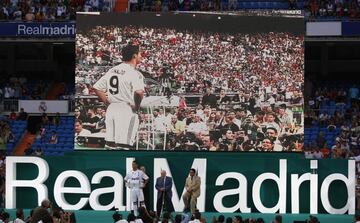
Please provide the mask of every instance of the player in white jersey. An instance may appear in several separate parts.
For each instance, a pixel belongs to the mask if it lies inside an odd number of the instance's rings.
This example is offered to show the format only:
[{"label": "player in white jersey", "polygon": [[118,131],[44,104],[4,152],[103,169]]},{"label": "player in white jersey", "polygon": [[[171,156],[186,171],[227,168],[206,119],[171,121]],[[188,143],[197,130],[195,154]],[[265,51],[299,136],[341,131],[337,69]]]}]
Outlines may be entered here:
[{"label": "player in white jersey", "polygon": [[96,82],[93,88],[100,100],[109,105],[107,109],[105,120],[106,130],[106,146],[112,148],[132,148],[134,144],[136,133],[139,123],[138,115],[135,113],[140,109],[140,105],[144,94],[144,78],[142,74],[134,68],[141,62],[141,55],[139,46],[131,45],[127,45],[122,50],[122,59],[124,62],[119,65],[112,68],[102,77]]},{"label": "player in white jersey", "polygon": [[132,166],[133,170],[127,174],[125,178],[124,178],[126,186],[130,188],[130,194],[131,192],[130,198],[131,206],[131,210],[133,210],[135,215],[137,216],[138,215],[137,211],[138,207],[145,206],[143,190],[142,190],[148,182],[149,181],[149,177],[142,171],[138,169],[138,165],[136,161],[135,160],[132,162]]}]

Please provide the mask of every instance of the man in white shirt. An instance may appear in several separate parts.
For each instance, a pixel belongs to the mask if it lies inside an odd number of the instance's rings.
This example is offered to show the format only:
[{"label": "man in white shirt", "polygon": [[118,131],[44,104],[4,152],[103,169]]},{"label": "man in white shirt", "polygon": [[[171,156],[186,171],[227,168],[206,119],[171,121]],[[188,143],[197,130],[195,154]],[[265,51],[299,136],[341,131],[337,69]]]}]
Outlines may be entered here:
[{"label": "man in white shirt", "polygon": [[196,133],[204,132],[208,132],[208,127],[205,122],[203,122],[198,114],[195,114],[195,118],[194,122],[189,124],[187,131],[190,132],[197,134]]},{"label": "man in white shirt", "polygon": [[16,219],[13,221],[8,222],[10,223],[25,223],[24,218],[24,214],[23,209],[17,209],[16,214]]},{"label": "man in white shirt", "polygon": [[275,122],[275,114],[271,112],[269,113],[267,113],[266,116],[266,122],[263,123],[264,126],[266,126],[266,128],[272,127],[276,129],[278,133],[280,132],[280,128],[279,124]]},{"label": "man in white shirt", "polygon": [[189,221],[188,223],[201,223],[201,213],[197,211],[192,215],[194,216],[194,220]]},{"label": "man in white shirt", "polygon": [[83,128],[82,123],[82,121],[78,119],[76,120],[75,121],[75,127],[74,125],[75,131],[75,137],[82,136],[90,136],[91,134],[92,133],[88,130]]},{"label": "man in white shirt", "polygon": [[106,146],[112,148],[122,148],[124,149],[133,148],[137,129],[138,129],[139,121],[137,113],[139,111],[141,102],[144,96],[144,78],[142,74],[135,69],[142,59],[139,46],[133,45],[127,45],[122,50],[122,58],[124,62],[119,65],[112,68],[102,77],[97,81],[93,87],[96,94],[104,103],[109,105],[107,109],[106,118]]},{"label": "man in white shirt", "polygon": [[139,215],[137,211],[139,206],[145,206],[143,190],[142,190],[148,182],[149,181],[149,177],[142,171],[138,169],[138,165],[136,161],[135,160],[132,162],[132,166],[133,170],[127,174],[125,178],[124,178],[126,186],[131,189],[130,190],[130,194],[131,193],[130,197],[131,203],[131,210],[135,212],[134,213],[135,215]]}]

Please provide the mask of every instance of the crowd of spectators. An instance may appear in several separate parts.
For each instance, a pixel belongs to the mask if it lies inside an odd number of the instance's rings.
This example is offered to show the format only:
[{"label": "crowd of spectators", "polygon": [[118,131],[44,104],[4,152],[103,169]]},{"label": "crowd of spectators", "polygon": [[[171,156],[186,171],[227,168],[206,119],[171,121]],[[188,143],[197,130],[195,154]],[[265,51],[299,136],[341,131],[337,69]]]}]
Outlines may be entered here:
[{"label": "crowd of spectators", "polygon": [[53,223],[57,222],[60,223],[76,223],[75,213],[66,211],[59,207],[54,207],[49,200],[42,200],[41,205],[31,210],[29,216],[26,216],[24,210],[20,208],[16,210],[15,216],[9,216],[11,215],[3,210],[0,211],[0,222],[9,223],[22,223],[27,222],[34,223],[32,222]]},{"label": "crowd of spectators", "polygon": [[[47,21],[51,22],[56,21],[74,21],[76,16],[76,12],[82,11],[87,12],[113,12],[117,1],[113,0],[57,0],[30,0],[26,1],[22,0],[5,0],[0,2],[0,21],[13,21],[40,22]],[[238,6],[239,0],[129,0],[129,10],[134,12],[137,11],[152,11],[156,12],[181,11],[217,11],[238,10],[242,9]],[[297,0],[289,0],[289,9],[293,9],[297,8]]]},{"label": "crowd of spectators", "polygon": [[52,22],[55,21],[64,21],[75,20],[75,16],[77,11],[83,11],[84,7],[84,0],[61,0],[57,1],[51,0],[31,0],[27,1],[21,0],[3,0],[0,4],[0,21],[3,20],[34,22],[33,21],[39,22],[48,21]]},{"label": "crowd of spectators", "polygon": [[[224,215],[214,216],[211,220],[206,218],[197,210],[192,214],[187,212],[181,213],[171,213],[165,212],[160,216],[157,215],[155,211],[151,211],[144,207],[140,207],[138,210],[138,214],[136,217],[133,212],[128,213],[127,217],[123,217],[121,213],[117,211],[110,216],[108,220],[103,219],[104,222],[125,223],[159,223],[157,222],[167,223],[171,222],[176,223],[204,223],[208,222],[215,223],[265,223],[264,219],[260,217],[256,218],[244,218],[240,215],[235,215],[231,217],[225,217]],[[66,211],[59,207],[55,207],[49,200],[43,200],[40,206],[35,208],[30,211],[30,215],[26,216],[23,209],[17,209],[15,215],[16,216],[10,216],[10,214],[2,210],[0,213],[0,219],[3,222],[37,222],[50,223],[54,222],[65,223],[76,223],[76,218],[75,213]],[[273,217],[272,223],[282,223],[283,219],[282,215],[278,214]],[[309,215],[311,216],[303,222],[316,223],[320,223],[317,217]],[[354,220],[359,220],[360,216],[355,214]]]},{"label": "crowd of spectators", "polygon": [[8,82],[4,83],[0,83],[0,104],[3,103],[5,111],[17,110],[17,105],[14,104],[14,99],[27,100],[37,100],[44,99],[46,95],[46,91],[49,85],[42,81],[29,81],[24,77],[11,77]]},{"label": "crowd of spectators", "polygon": [[163,12],[180,10],[183,11],[215,11],[236,10],[238,9],[237,0],[161,0],[154,0],[156,1],[148,0],[130,0],[130,11],[154,11],[158,12],[163,11]]},{"label": "crowd of spectators", "polygon": [[345,18],[354,19],[359,19],[360,13],[359,7],[360,7],[360,0],[310,0],[306,2],[304,9],[305,9],[305,18],[310,20],[322,18],[329,19],[341,19]]},{"label": "crowd of spectators", "polygon": [[0,123],[0,149],[5,149],[7,143],[14,142],[15,137],[11,130],[9,123],[5,120],[1,120]]},{"label": "crowd of spectators", "polygon": [[[311,140],[305,144],[305,155],[309,158],[347,158],[359,156],[360,140],[360,110],[359,89],[357,85],[340,87],[328,85],[325,87],[320,87],[308,92],[314,92],[307,97],[307,102],[304,121],[305,125],[309,132],[314,133],[313,129],[321,129],[317,133],[315,140]],[[328,142],[336,142],[333,144]],[[312,84],[307,85],[312,87]]]},{"label": "crowd of spectators", "polygon": [[[111,67],[121,62],[120,48],[129,42],[140,43],[144,58],[138,68],[146,77],[146,90],[148,95],[173,95],[180,96],[180,106],[164,111],[160,109],[150,114],[144,111],[140,116],[140,131],[155,132],[157,134],[139,136],[139,140],[143,137],[159,143],[152,143],[152,149],[164,148],[168,149],[193,150],[239,151],[258,150],[294,151],[301,150],[303,129],[302,123],[303,87],[303,38],[285,33],[274,33],[250,35],[239,34],[234,35],[215,33],[202,33],[179,31],[172,29],[161,29],[109,26],[111,27],[97,27],[85,34],[81,33],[77,35],[76,45],[77,61],[75,83],[76,81],[76,95],[83,98],[77,101],[77,119],[81,120],[82,127],[93,133],[103,132],[105,128],[103,122],[107,108],[94,98],[91,86]],[[186,96],[198,96],[200,105],[196,107],[186,106]],[[270,148],[261,147],[270,140]],[[159,87],[154,87],[154,83],[161,83]],[[268,134],[273,134],[267,142]],[[166,132],[166,141],[161,143],[165,137]],[[226,136],[226,130],[231,130]],[[178,146],[176,142],[182,142]]]}]

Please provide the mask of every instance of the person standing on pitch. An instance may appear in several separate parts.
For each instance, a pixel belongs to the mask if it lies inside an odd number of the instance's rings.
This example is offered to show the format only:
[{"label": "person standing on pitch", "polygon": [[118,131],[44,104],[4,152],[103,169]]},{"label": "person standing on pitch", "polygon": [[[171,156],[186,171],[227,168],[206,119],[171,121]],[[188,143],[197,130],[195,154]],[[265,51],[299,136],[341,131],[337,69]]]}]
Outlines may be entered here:
[{"label": "person standing on pitch", "polygon": [[147,182],[148,182],[149,178],[144,172],[138,169],[138,165],[136,161],[135,160],[132,162],[132,166],[133,170],[127,174],[125,178],[124,178],[126,186],[131,189],[130,190],[130,195],[131,209],[137,217],[138,213],[138,207],[143,206],[145,206],[143,190],[142,190]]},{"label": "person standing on pitch", "polygon": [[199,176],[195,175],[196,174],[196,170],[192,168],[191,170],[190,168],[189,176],[186,180],[185,185],[186,191],[184,195],[183,196],[184,205],[185,205],[184,211],[188,211],[189,209],[189,203],[190,205],[190,209],[191,213],[194,213],[196,209],[197,198],[200,196],[200,190],[201,180]]},{"label": "person standing on pitch", "polygon": [[106,135],[105,139],[106,143],[105,148],[115,149],[117,148],[126,149],[133,148],[137,129],[138,129],[139,121],[137,113],[139,111],[141,102],[144,96],[144,77],[135,67],[140,63],[142,58],[139,46],[129,44],[122,49],[122,57],[123,63],[112,68],[94,84],[93,88],[97,96],[108,106],[105,119],[106,131]]},{"label": "person standing on pitch", "polygon": [[158,191],[157,196],[157,214],[160,218],[163,208],[166,207],[166,211],[169,213],[174,212],[174,208],[172,202],[172,186],[173,182],[171,177],[166,176],[166,171],[162,169],[161,173],[161,177],[157,178],[155,186],[156,190]]}]

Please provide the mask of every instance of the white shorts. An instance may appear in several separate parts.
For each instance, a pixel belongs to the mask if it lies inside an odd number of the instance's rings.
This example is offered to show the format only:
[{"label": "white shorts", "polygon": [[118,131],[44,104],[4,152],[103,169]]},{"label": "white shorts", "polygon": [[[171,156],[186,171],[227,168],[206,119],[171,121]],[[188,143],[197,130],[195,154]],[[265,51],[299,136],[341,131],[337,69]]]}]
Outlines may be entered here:
[{"label": "white shorts", "polygon": [[118,144],[133,145],[135,141],[136,133],[138,129],[139,123],[138,115],[134,113],[129,105],[125,103],[111,103],[107,109],[105,122],[106,126],[106,135],[105,140],[110,142],[114,142]]},{"label": "white shorts", "polygon": [[130,194],[131,205],[132,203],[133,205],[136,201],[136,205],[139,207],[140,205],[144,205],[145,204],[140,204],[140,202],[144,202],[144,197],[143,190],[141,189],[134,188],[130,189],[131,196]]}]

